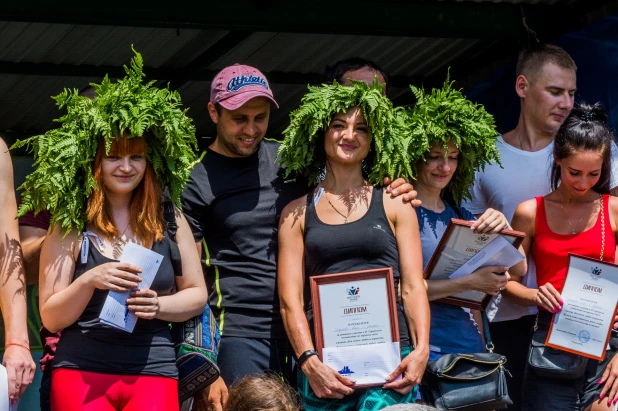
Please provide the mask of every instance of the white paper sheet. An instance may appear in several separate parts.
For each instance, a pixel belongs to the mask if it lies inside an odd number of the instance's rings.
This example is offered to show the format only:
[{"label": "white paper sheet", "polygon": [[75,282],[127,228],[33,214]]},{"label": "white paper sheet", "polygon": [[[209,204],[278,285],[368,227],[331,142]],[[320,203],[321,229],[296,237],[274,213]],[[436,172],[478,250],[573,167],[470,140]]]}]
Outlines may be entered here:
[{"label": "white paper sheet", "polygon": [[477,253],[474,257],[471,258],[448,277],[452,279],[459,278],[470,274],[479,268],[487,266],[505,266],[510,267],[520,262],[525,258],[507,239],[502,236],[498,236]]},{"label": "white paper sheet", "polygon": [[391,343],[393,339],[391,333],[387,287],[387,281],[383,278],[323,284],[319,288],[321,307],[322,330],[325,347],[338,347],[385,343]]},{"label": "white paper sheet", "polygon": [[18,403],[14,404],[11,404],[9,399],[8,384],[8,377],[6,369],[4,366],[0,365],[0,411],[18,411]]},{"label": "white paper sheet", "polygon": [[324,364],[330,367],[346,377],[356,381],[356,385],[371,385],[384,384],[386,379],[397,367],[401,363],[400,347],[399,342],[386,343],[346,347],[337,347],[323,348],[322,352]]},{"label": "white paper sheet", "polygon": [[[124,250],[119,261],[135,265],[143,269],[140,275],[142,282],[138,284],[138,289],[150,288],[153,281],[164,257],[163,256],[137,244],[130,242],[125,245]],[[99,316],[101,322],[128,332],[132,332],[138,319],[134,314],[126,309],[126,300],[130,297],[130,292],[126,292],[122,293],[110,290]]]}]

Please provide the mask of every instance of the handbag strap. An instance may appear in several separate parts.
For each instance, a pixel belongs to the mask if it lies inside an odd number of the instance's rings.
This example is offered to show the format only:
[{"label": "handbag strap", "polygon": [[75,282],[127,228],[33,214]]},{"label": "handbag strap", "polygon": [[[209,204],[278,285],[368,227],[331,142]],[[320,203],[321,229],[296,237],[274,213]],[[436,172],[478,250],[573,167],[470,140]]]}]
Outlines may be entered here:
[{"label": "handbag strap", "polygon": [[170,257],[175,277],[176,276],[182,276],[182,263],[181,256],[177,242],[176,234],[178,227],[175,216],[174,204],[169,200],[165,200],[163,203],[163,216],[165,221],[169,239],[170,249]]},{"label": "handbag strap", "polygon": [[493,353],[494,347],[491,336],[489,328],[489,321],[487,315],[485,311],[481,311],[481,315],[482,319],[484,333],[486,344],[486,348],[489,353]]}]

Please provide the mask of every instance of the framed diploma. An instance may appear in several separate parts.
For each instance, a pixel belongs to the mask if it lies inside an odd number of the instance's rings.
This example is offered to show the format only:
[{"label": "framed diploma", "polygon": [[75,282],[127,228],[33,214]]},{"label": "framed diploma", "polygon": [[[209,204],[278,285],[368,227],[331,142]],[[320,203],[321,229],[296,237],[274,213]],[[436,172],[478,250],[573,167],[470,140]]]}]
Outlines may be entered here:
[{"label": "framed diploma", "polygon": [[[505,230],[497,234],[482,234],[474,233],[470,228],[474,222],[457,219],[452,219],[424,271],[424,279],[439,280],[453,278],[460,275],[466,264],[472,268],[481,266],[496,265],[511,266],[524,258],[516,249],[520,246],[525,236],[523,232],[511,230]],[[458,306],[481,310],[485,310],[493,296],[477,291],[466,291],[437,301]],[[517,253],[513,253],[514,248]]]},{"label": "framed diploma", "polygon": [[564,304],[561,312],[553,316],[545,345],[601,361],[604,359],[617,310],[618,298],[618,266],[605,262],[569,253],[569,264],[565,283],[561,294]]},{"label": "framed diploma", "polygon": [[313,307],[316,349],[322,362],[349,378],[356,379],[356,386],[370,386],[384,384],[384,380],[397,366],[401,360],[399,348],[399,330],[397,320],[397,310],[392,269],[388,267],[378,269],[314,276],[310,280]]}]

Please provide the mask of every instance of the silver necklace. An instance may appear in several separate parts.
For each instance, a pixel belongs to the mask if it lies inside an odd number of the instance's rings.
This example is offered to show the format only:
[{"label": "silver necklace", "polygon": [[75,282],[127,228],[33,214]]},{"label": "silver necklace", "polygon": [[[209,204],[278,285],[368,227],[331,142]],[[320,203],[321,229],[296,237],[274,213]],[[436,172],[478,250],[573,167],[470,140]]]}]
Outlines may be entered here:
[{"label": "silver necklace", "polygon": [[[564,208],[562,204],[559,204],[564,214],[571,229],[571,234],[576,234],[581,231],[577,231],[573,225],[572,225]],[[583,218],[587,215],[583,215],[585,216],[582,216],[576,226],[579,226],[583,220]]]},{"label": "silver necklace", "polygon": [[126,243],[122,241],[122,237],[123,237],[127,230],[130,225],[130,220],[129,222],[121,234],[112,241],[112,245],[113,247],[117,247],[122,245]]}]

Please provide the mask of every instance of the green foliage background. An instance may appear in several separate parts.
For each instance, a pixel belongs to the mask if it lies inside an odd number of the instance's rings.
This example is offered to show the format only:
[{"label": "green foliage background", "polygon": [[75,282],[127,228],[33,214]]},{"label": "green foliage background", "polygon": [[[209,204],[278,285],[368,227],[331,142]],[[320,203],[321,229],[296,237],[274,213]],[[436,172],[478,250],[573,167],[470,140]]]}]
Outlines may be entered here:
[{"label": "green foliage background", "polygon": [[66,90],[54,98],[59,109],[66,108],[67,113],[55,121],[60,123],[60,127],[22,141],[17,141],[12,148],[28,146],[34,155],[34,170],[19,189],[23,190],[19,216],[32,209],[36,213],[46,209],[52,214],[51,225],[59,224],[66,234],[72,229],[77,229],[80,233],[85,229],[86,203],[91,191],[100,189],[94,180],[92,166],[100,140],[105,139],[107,153],[113,141],[124,134],[129,138],[145,136],[148,146],[146,156],[152,165],[161,187],[168,187],[170,198],[180,208],[180,196],[188,180],[192,167],[196,161],[197,142],[192,121],[186,114],[187,109],[182,109],[180,96],[177,92],[153,86],[154,81],[144,83],[143,62],[141,55],[134,50],[135,54],[129,67],[125,66],[126,77],[114,83],[106,75],[100,84],[92,84],[96,93],[93,99],[78,95],[78,90]]},{"label": "green foliage background", "polygon": [[296,173],[306,176],[310,185],[315,183],[324,166],[317,155],[319,145],[323,142],[324,134],[335,114],[346,111],[351,107],[356,106],[360,107],[372,136],[371,146],[374,153],[374,164],[368,164],[368,180],[375,185],[381,185],[384,177],[412,177],[412,171],[407,153],[407,146],[409,142],[398,129],[398,125],[391,102],[381,92],[383,87],[376,81],[370,86],[363,82],[352,81],[353,86],[343,86],[334,81],[331,85],[309,86],[309,91],[302,99],[301,106],[290,114],[290,124],[284,131],[284,140],[280,147],[278,154],[287,176]]}]

